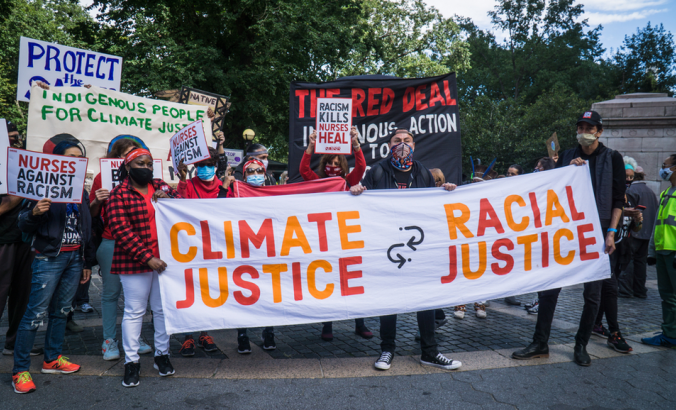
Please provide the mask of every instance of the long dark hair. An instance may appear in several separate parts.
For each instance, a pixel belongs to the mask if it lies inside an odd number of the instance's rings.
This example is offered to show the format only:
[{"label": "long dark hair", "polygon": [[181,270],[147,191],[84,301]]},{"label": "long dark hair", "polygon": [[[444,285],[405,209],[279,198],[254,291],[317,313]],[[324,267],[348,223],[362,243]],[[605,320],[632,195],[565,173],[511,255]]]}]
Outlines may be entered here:
[{"label": "long dark hair", "polygon": [[123,138],[115,142],[107,156],[107,158],[121,158],[123,154],[128,148],[132,147],[137,148],[141,148],[140,144],[132,140],[127,138]]},{"label": "long dark hair", "polygon": [[326,178],[325,169],[326,164],[332,161],[337,156],[339,160],[339,166],[342,170],[340,176],[344,178],[348,173],[349,169],[347,161],[344,155],[325,154],[320,158],[320,162],[316,174],[321,178]]}]

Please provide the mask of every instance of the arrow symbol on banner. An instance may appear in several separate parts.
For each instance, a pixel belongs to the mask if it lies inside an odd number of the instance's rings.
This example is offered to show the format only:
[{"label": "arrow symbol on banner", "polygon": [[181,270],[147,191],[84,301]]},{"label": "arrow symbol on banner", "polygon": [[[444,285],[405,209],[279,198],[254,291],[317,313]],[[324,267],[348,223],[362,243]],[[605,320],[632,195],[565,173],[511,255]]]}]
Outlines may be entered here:
[{"label": "arrow symbol on banner", "polygon": [[423,230],[419,227],[415,226],[409,226],[404,228],[406,230],[410,230],[414,229],[419,231],[421,236],[419,240],[415,242],[415,236],[412,236],[407,243],[407,246],[411,248],[414,252],[418,249],[413,245],[420,245],[424,240],[424,234]]},{"label": "arrow symbol on banner", "polygon": [[[387,255],[389,260],[393,263],[398,263],[398,268],[401,269],[401,268],[406,262],[406,260],[401,254],[397,253],[396,255],[398,259],[395,260],[391,255],[391,251],[395,248],[399,247],[403,247],[406,246],[402,243],[398,244],[395,244],[391,246],[388,250]],[[410,262],[410,258],[408,261]]]}]

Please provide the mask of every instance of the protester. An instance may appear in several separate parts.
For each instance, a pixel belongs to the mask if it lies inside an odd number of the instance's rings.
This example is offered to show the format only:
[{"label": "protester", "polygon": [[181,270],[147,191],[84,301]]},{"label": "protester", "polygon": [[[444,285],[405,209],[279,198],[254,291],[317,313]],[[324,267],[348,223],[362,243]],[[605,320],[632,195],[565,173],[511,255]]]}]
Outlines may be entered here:
[{"label": "protester", "polygon": [[553,169],[556,167],[556,164],[552,158],[548,157],[544,157],[540,159],[539,159],[534,169],[534,172],[540,172]]},{"label": "protester", "polygon": [[[435,187],[435,182],[430,172],[419,162],[413,159],[415,145],[412,134],[404,129],[398,129],[390,138],[389,142],[390,154],[387,158],[375,164],[366,173],[363,180],[360,184],[351,187],[350,192],[354,195],[359,195],[368,189],[402,189]],[[452,370],[460,367],[461,363],[446,357],[438,351],[434,333],[435,329],[435,316],[433,310],[417,312],[418,325],[421,336],[421,342],[422,355],[420,361],[423,365],[438,367],[447,370]],[[394,356],[395,344],[397,315],[380,316],[381,327],[380,332],[382,353],[374,365],[376,369],[385,370],[390,368]],[[456,186],[450,183],[444,183],[443,188],[449,191],[455,190]]]},{"label": "protester", "polygon": [[120,170],[121,183],[112,190],[105,209],[109,219],[109,227],[115,242],[110,274],[119,275],[125,297],[125,305],[122,326],[123,345],[125,353],[125,370],[122,384],[125,388],[139,385],[140,366],[139,359],[139,341],[144,315],[146,311],[149,298],[153,316],[155,353],[154,368],[158,370],[160,376],[168,376],[175,373],[169,359],[169,336],[166,331],[158,279],[158,275],[166,269],[166,263],[160,259],[153,202],[160,198],[180,198],[179,194],[162,180],[153,178],[153,159],[149,151],[139,148],[129,151]]},{"label": "protester", "polygon": [[[603,130],[601,115],[594,111],[587,111],[578,118],[577,127],[577,139],[579,143],[577,147],[564,151],[555,166],[559,168],[569,165],[583,165],[588,162],[601,226],[605,236],[605,254],[612,254],[615,249],[615,234],[621,217],[626,187],[624,165],[621,154],[604,146],[599,140]],[[561,288],[538,292],[539,304],[536,328],[532,343],[527,347],[512,354],[514,359],[529,359],[549,356],[548,342],[555,309]],[[586,349],[599,308],[602,284],[601,280],[584,283],[584,304],[578,331],[575,337],[574,360],[579,366],[590,366],[591,360]]]},{"label": "protester", "polygon": [[[177,187],[178,192],[182,198],[197,199],[218,198],[220,192],[223,184],[217,177],[219,166],[219,155],[216,149],[209,148],[210,158],[195,163],[196,175],[188,181],[186,180],[188,168],[181,160],[178,169],[178,175],[180,180]],[[180,352],[183,357],[191,357],[195,355],[195,342],[192,333],[186,333],[181,347]],[[202,331],[199,336],[197,346],[208,352],[212,352],[218,350],[212,338],[206,331]]]},{"label": "protester", "polygon": [[[32,265],[32,281],[29,301],[24,315],[20,323],[14,349],[14,364],[12,382],[15,393],[29,393],[36,389],[29,372],[31,362],[30,355],[39,326],[49,317],[49,322],[45,338],[42,373],[67,374],[76,372],[81,369],[79,365],[71,363],[68,358],[61,355],[68,313],[72,311],[72,303],[78,284],[90,280],[92,265],[95,259],[91,230],[91,219],[89,208],[81,205],[89,203],[88,193],[84,190],[81,204],[53,203],[49,198],[38,201],[29,201],[19,214],[18,225],[23,233],[32,237],[31,243],[36,255]],[[84,157],[83,151],[73,140],[64,140],[54,147],[52,153],[72,157]]]},{"label": "protester", "polygon": [[661,332],[652,337],[641,339],[642,343],[657,346],[676,347],[676,171],[676,153],[665,159],[659,171],[659,175],[662,180],[670,182],[671,186],[661,193],[659,209],[657,213],[654,231],[650,241],[648,259],[648,265],[657,265],[657,275],[658,289],[662,302],[662,312],[663,320]]},{"label": "protester", "polygon": [[251,159],[256,159],[261,162],[266,170],[266,174],[264,176],[264,186],[277,185],[273,175],[267,172],[269,162],[268,161],[268,156],[269,156],[267,148],[263,144],[254,143],[247,148],[244,161],[234,170],[234,175],[237,180],[244,181],[245,179],[245,175],[243,175],[244,163]]},{"label": "protester", "polygon": [[288,183],[288,171],[283,171],[285,172],[282,172],[279,179],[279,183],[280,185],[284,185]]},{"label": "protester", "polygon": [[647,289],[645,285],[647,277],[646,266],[649,244],[655,224],[655,218],[659,204],[658,198],[645,182],[643,169],[635,164],[635,169],[631,169],[634,165],[625,164],[627,195],[636,199],[636,207],[643,207],[643,225],[640,231],[632,234],[632,260],[627,268],[619,278],[619,297],[628,298],[635,297],[643,299],[647,298]]},{"label": "protester", "polygon": [[9,145],[10,147],[21,148],[25,148],[25,142],[22,138],[18,131],[16,124],[6,119],[6,126],[8,135]]}]

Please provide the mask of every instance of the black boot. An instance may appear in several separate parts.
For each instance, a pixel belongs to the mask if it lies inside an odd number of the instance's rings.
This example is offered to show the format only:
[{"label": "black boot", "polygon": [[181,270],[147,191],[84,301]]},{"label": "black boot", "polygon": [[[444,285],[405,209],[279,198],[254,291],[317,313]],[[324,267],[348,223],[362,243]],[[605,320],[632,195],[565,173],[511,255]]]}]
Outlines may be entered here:
[{"label": "black boot", "polygon": [[535,358],[549,358],[549,353],[548,344],[534,341],[528,346],[524,349],[517,351],[512,354],[512,358],[520,360],[527,360]]},{"label": "black boot", "polygon": [[574,348],[574,360],[578,365],[583,366],[591,366],[591,360],[586,350],[586,347],[580,344],[576,344]]}]

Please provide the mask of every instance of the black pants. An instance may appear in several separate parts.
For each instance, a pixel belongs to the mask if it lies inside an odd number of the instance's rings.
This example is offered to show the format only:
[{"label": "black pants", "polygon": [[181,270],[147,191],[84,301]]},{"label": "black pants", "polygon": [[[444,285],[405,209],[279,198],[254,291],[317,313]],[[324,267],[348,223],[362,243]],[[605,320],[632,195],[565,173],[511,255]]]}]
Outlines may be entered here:
[{"label": "black pants", "polygon": [[32,274],[31,265],[34,258],[34,252],[31,251],[31,246],[27,243],[20,242],[18,243],[0,245],[0,317],[2,317],[6,302],[8,306],[8,320],[9,324],[4,347],[13,350],[19,324],[24,315],[30,297]]},{"label": "black pants", "polygon": [[[360,328],[365,326],[365,323],[363,318],[357,318],[359,319],[355,319],[355,326],[356,328]],[[330,326],[330,329],[332,329],[332,323],[334,322],[322,322],[323,326],[325,327]]]},{"label": "black pants", "polygon": [[598,326],[602,325],[602,321],[604,314],[605,314],[609,332],[612,334],[619,331],[618,316],[618,281],[617,276],[614,272],[611,278],[602,281],[601,296],[601,301],[595,324]]},{"label": "black pants", "polygon": [[441,309],[435,309],[435,320],[444,320],[446,317],[445,312]]},{"label": "black pants", "polygon": [[[434,333],[435,329],[435,310],[421,311],[417,313],[417,317],[418,325],[421,337],[421,348],[423,356],[434,357],[438,354],[437,345]],[[383,352],[387,351],[394,354],[396,346],[395,342],[397,315],[380,316],[380,326],[381,348]]]},{"label": "black pants", "polygon": [[[89,288],[91,283],[91,279],[84,284],[80,283],[78,286],[75,297],[74,296],[72,304],[73,310],[77,306],[81,305],[84,303],[89,303]],[[73,320],[73,312],[71,311],[68,316],[67,320],[69,321]]]},{"label": "black pants", "polygon": [[649,240],[645,240],[632,238],[632,245],[633,259],[629,264],[624,272],[619,276],[619,291],[621,295],[631,296],[644,297],[648,294],[645,285],[647,276],[646,272],[647,266],[647,259]]}]

